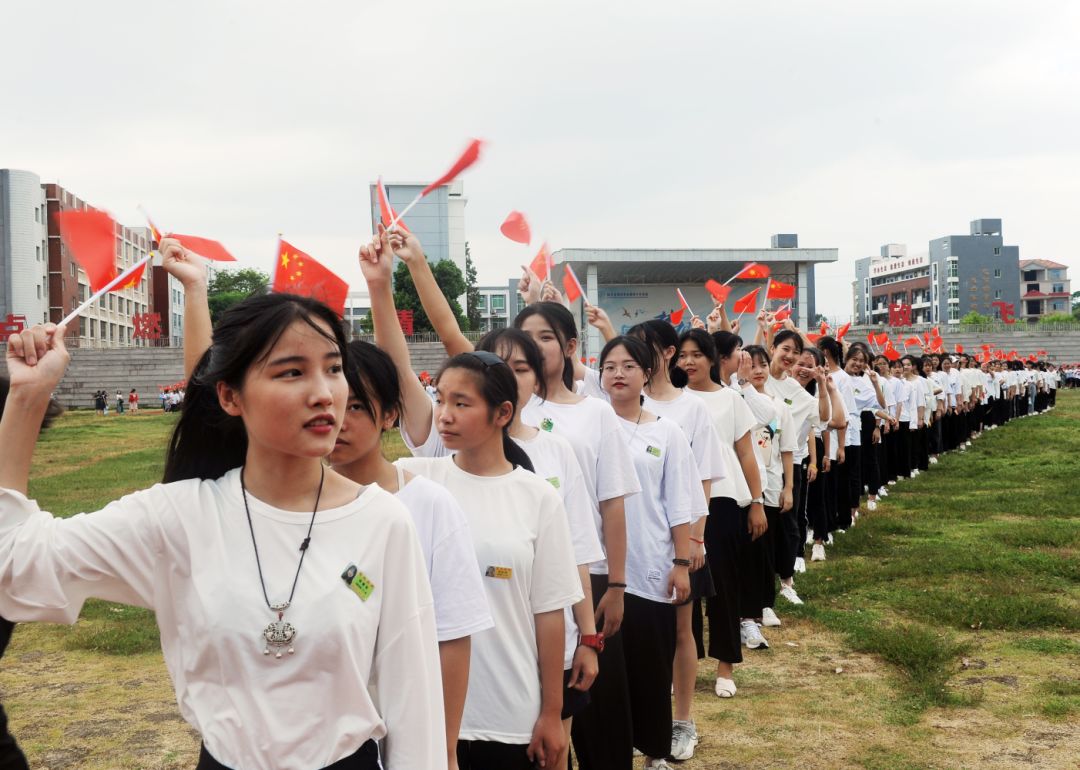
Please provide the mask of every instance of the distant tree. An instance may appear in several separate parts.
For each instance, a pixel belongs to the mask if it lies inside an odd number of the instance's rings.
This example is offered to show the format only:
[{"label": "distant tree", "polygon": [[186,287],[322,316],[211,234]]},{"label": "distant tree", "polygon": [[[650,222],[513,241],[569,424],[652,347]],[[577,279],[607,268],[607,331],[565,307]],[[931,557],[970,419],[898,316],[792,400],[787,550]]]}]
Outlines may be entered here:
[{"label": "distant tree", "polygon": [[476,267],[472,259],[469,245],[466,241],[465,248],[466,315],[469,330],[479,330],[481,325],[480,302],[480,295],[477,284],[478,280]]},{"label": "distant tree", "polygon": [[1062,312],[1042,316],[1037,323],[1042,324],[1073,324],[1077,322],[1077,317],[1073,314]]},{"label": "distant tree", "polygon": [[988,325],[994,322],[990,316],[983,315],[975,311],[971,311],[960,319],[960,323],[963,325]]},{"label": "distant tree", "polygon": [[[414,332],[428,332],[433,331],[430,321],[422,306],[407,265],[400,261],[394,273],[394,299],[397,310],[412,310]],[[430,265],[435,279],[447,300],[461,329],[467,329],[467,322],[457,298],[466,292],[466,281],[461,271],[454,262],[448,259],[444,259]]]},{"label": "distant tree", "polygon": [[212,320],[215,324],[222,313],[231,306],[250,296],[263,294],[267,292],[270,280],[268,275],[256,269],[247,268],[238,270],[218,270],[208,285],[208,301]]}]

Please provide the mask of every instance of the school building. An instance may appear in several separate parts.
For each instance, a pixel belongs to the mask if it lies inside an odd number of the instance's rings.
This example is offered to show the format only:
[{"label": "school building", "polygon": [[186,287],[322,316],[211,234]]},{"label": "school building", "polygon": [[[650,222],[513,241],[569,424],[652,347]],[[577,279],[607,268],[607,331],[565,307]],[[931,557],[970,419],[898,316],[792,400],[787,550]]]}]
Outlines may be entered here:
[{"label": "school building", "polygon": [[[589,302],[605,309],[618,333],[648,319],[668,319],[670,312],[680,307],[675,289],[681,289],[693,313],[704,316],[712,310],[713,302],[704,285],[709,278],[723,283],[737,274],[747,263],[759,263],[769,267],[773,279],[796,287],[795,299],[791,301],[793,318],[800,327],[807,328],[816,321],[814,272],[816,264],[835,262],[839,256],[837,248],[808,248],[799,246],[797,233],[773,235],[769,248],[635,249],[597,249],[565,248],[554,253],[555,273],[560,280],[563,272],[559,265],[569,264],[582,284]],[[584,331],[582,355],[597,356],[602,347],[602,339],[596,330],[588,325],[579,302],[572,307],[578,315],[578,327]],[[729,312],[736,301],[759,287],[757,310],[765,307],[765,281],[733,281],[733,290],[726,303]],[[676,329],[680,332],[690,328],[690,316],[688,312]],[[788,302],[774,300],[768,303],[768,309],[776,310]],[[747,313],[742,321],[752,327],[752,317]]]}]

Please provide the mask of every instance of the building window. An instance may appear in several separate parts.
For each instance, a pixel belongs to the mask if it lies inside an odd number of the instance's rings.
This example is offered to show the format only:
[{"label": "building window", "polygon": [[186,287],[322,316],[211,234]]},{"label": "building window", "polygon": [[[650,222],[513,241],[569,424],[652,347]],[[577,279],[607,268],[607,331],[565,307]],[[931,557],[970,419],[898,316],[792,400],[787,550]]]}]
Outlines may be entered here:
[{"label": "building window", "polygon": [[505,311],[506,305],[506,297],[503,295],[491,295],[491,307],[493,312]]},{"label": "building window", "polygon": [[1001,276],[1001,269],[999,268],[995,268],[994,271],[994,277],[996,278],[1000,278]]},{"label": "building window", "polygon": [[993,249],[993,253],[996,257],[1001,255],[1001,247],[994,247]]},{"label": "building window", "polygon": [[1039,283],[1028,283],[1026,286],[1026,292],[1039,291]]},{"label": "building window", "polygon": [[1064,311],[1064,306],[1061,301],[1054,301],[1052,304],[1052,309],[1055,311]]},{"label": "building window", "polygon": [[1061,283],[1054,283],[1052,287],[1052,293],[1064,293],[1064,285]]},{"label": "building window", "polygon": [[40,213],[39,209],[35,206],[35,222],[40,222]]},{"label": "building window", "polygon": [[1027,270],[1023,271],[1022,278],[1025,281],[1034,281],[1038,280],[1037,271],[1033,270]]},{"label": "building window", "polygon": [[1002,297],[1002,290],[995,290],[994,293],[994,299],[999,301]]},{"label": "building window", "polygon": [[947,294],[949,300],[958,300],[959,294],[959,289],[958,284],[950,284],[948,287],[948,296]]},{"label": "building window", "polygon": [[36,246],[35,245],[36,256],[36,260],[39,261],[41,260],[41,249],[40,245]]},{"label": "building window", "polygon": [[947,263],[947,278],[958,278],[958,260],[950,258]]},{"label": "building window", "polygon": [[479,294],[478,299],[477,306],[479,310],[483,311],[487,311],[487,295],[483,294]]},{"label": "building window", "polygon": [[37,287],[36,285],[37,295],[37,299],[41,300],[41,287],[39,284]]},{"label": "building window", "polygon": [[958,305],[952,304],[948,308],[947,318],[949,322],[955,322],[959,320],[959,309]]}]

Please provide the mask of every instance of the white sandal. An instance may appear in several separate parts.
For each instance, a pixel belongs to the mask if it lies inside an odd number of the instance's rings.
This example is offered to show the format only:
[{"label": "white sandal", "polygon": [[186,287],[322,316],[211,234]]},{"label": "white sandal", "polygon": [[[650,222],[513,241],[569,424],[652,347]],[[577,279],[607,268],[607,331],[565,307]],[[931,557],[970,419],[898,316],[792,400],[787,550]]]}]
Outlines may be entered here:
[{"label": "white sandal", "polygon": [[730,698],[734,697],[737,691],[735,683],[732,679],[717,677],[715,684],[715,694],[721,698]]}]

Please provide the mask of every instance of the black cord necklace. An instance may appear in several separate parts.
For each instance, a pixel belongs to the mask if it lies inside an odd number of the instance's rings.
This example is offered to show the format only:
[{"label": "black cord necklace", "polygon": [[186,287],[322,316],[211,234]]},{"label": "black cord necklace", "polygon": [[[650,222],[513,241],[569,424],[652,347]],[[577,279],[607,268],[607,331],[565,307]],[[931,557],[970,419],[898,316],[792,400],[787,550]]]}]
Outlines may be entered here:
[{"label": "black cord necklace", "polygon": [[282,658],[281,648],[287,647],[290,655],[294,653],[292,642],[296,634],[295,626],[283,619],[285,610],[289,608],[294,596],[303,561],[310,543],[313,526],[325,478],[325,468],[321,467],[320,482],[307,534],[301,543],[299,549],[301,554],[288,599],[284,603],[273,604],[269,600],[264,579],[246,492],[243,469],[241,469],[240,478],[243,499],[253,545],[260,582],[265,602],[271,611],[277,613],[277,619],[268,624],[262,633],[266,645],[262,654],[269,655],[271,647],[277,648],[275,658]]}]

